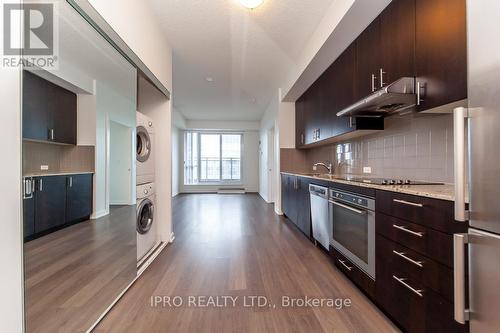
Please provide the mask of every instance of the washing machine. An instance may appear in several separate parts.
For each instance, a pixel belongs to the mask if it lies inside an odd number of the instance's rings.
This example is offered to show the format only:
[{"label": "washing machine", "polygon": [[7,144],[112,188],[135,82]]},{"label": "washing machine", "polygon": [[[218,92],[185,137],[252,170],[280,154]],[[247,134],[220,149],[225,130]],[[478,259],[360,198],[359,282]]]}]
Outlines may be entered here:
[{"label": "washing machine", "polygon": [[137,185],[137,217],[136,221],[137,239],[137,260],[140,261],[157,243],[159,238],[158,235],[157,221],[155,221],[155,187],[154,183],[148,183],[148,184]]},{"label": "washing machine", "polygon": [[154,130],[153,121],[148,117],[141,113],[137,112],[136,117],[137,124],[136,131],[136,161],[137,171],[136,184],[139,185],[154,182],[155,171],[154,136]]}]

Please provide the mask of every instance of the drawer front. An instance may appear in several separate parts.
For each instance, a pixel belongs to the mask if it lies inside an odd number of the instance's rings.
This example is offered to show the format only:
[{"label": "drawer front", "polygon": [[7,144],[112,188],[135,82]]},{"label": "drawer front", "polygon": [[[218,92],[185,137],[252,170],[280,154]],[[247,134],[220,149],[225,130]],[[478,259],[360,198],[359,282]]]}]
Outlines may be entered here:
[{"label": "drawer front", "polygon": [[418,224],[413,223],[380,213],[376,213],[376,232],[402,245],[441,263],[449,267],[453,267],[453,237],[452,235],[437,231]]},{"label": "drawer front", "polygon": [[454,321],[453,310],[453,303],[449,302],[431,289],[426,287],[416,279],[397,271],[391,264],[390,261],[380,260],[377,263],[376,301],[396,323],[406,331],[413,333],[436,332],[468,332],[468,325],[461,325]]},{"label": "drawer front", "polygon": [[445,298],[448,302],[453,302],[453,270],[412,250],[399,244],[387,239],[381,235],[377,235],[376,244],[377,262],[386,262],[386,265],[390,265],[396,274],[402,276],[406,276],[422,284],[426,287],[430,288]]},{"label": "drawer front", "polygon": [[392,216],[400,218],[414,223],[421,224],[434,229],[447,233],[455,233],[466,232],[466,225],[463,223],[455,222],[454,217],[454,206],[453,202],[409,195],[404,194],[378,190],[376,193],[376,211]]},{"label": "drawer front", "polygon": [[330,245],[329,253],[336,267],[344,273],[353,282],[373,299],[375,295],[375,281],[374,281],[360,269],[348,259]]}]

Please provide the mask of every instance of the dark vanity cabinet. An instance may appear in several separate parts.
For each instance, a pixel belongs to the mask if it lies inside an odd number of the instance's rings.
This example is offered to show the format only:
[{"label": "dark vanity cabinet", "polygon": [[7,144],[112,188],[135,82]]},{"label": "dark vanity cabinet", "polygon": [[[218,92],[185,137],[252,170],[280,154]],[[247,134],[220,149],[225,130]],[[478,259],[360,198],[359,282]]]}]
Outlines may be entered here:
[{"label": "dark vanity cabinet", "polygon": [[310,180],[305,177],[301,177],[289,174],[282,174],[282,209],[285,216],[308,237],[311,237],[311,228],[310,207],[309,188]]},{"label": "dark vanity cabinet", "polygon": [[25,240],[30,240],[54,231],[71,224],[89,219],[92,212],[93,180],[92,174],[81,174],[79,175],[62,175],[33,177],[34,190],[31,196],[25,198],[23,202],[23,213],[24,235]]},{"label": "dark vanity cabinet", "polygon": [[81,175],[69,175],[66,179],[67,184],[66,197],[66,223],[86,219],[92,214],[92,174],[83,174]]},{"label": "dark vanity cabinet", "polygon": [[77,98],[76,94],[42,78],[28,71],[23,71],[23,138],[31,140],[75,145],[77,140]]}]

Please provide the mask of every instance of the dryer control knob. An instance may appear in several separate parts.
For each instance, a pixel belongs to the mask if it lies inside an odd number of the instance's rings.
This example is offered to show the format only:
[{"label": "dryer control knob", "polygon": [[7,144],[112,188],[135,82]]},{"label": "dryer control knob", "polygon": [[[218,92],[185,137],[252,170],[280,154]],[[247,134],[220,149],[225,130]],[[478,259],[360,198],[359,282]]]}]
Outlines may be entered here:
[{"label": "dryer control knob", "polygon": [[153,127],[151,126],[153,125],[151,121],[148,122],[149,127]]}]

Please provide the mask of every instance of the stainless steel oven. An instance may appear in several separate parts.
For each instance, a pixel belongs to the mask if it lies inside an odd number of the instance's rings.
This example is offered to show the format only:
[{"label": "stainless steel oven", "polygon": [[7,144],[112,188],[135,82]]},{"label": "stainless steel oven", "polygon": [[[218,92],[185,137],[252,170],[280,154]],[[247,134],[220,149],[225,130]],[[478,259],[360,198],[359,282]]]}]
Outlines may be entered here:
[{"label": "stainless steel oven", "polygon": [[362,196],[357,194],[330,189],[329,200],[329,214],[332,225],[331,244],[336,250],[340,252],[359,268],[373,279],[375,279],[375,202],[374,198]]}]

